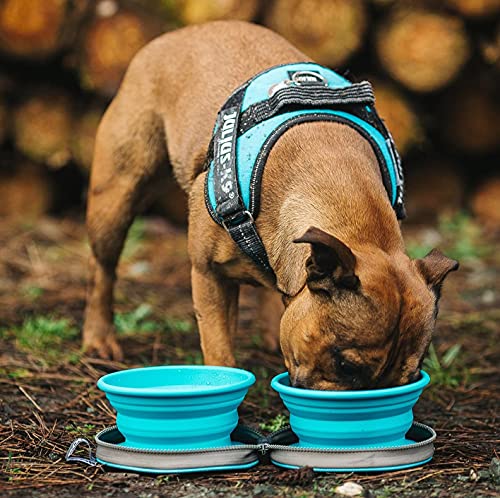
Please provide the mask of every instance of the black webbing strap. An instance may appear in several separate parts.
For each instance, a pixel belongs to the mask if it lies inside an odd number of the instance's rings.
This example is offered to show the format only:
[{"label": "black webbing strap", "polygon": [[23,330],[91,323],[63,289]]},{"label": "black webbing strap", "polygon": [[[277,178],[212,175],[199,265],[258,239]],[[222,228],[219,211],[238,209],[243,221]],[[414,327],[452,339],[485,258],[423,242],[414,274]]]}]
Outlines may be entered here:
[{"label": "black webbing strap", "polygon": [[[389,151],[392,157],[396,170],[396,199],[393,207],[396,213],[397,218],[401,220],[406,218],[406,212],[404,204],[404,175],[401,158],[398,152],[393,138],[389,130],[385,125],[384,121],[380,117],[374,106],[371,106],[369,111],[363,106],[355,106],[348,111],[364,120],[378,130],[384,137]],[[387,174],[387,167],[382,159],[378,162],[383,173]],[[384,184],[388,193],[392,190],[385,182]]]},{"label": "black webbing strap", "polygon": [[225,225],[226,229],[232,238],[244,253],[246,254],[265,271],[272,271],[268,259],[267,254],[261,239],[257,231],[253,218],[247,210],[245,214],[247,218],[233,225]]},{"label": "black webbing strap", "polygon": [[255,226],[253,218],[241,199],[238,181],[236,159],[236,142],[238,135],[238,130],[241,102],[244,95],[244,87],[232,95],[230,99],[218,114],[216,126],[212,144],[214,168],[213,172],[214,186],[214,192],[216,200],[216,214],[220,222],[241,250],[246,254],[258,265],[266,271],[272,271],[270,267],[265,249]]},{"label": "black webbing strap", "polygon": [[278,90],[268,99],[251,105],[246,111],[242,113],[239,126],[239,134],[243,134],[254,126],[278,114],[285,108],[296,105],[301,109],[310,107],[315,109],[327,106],[352,105],[352,104],[363,105],[373,105],[375,100],[371,83],[364,81],[359,83],[355,83],[349,86],[340,88],[334,88],[318,85],[292,85]]}]

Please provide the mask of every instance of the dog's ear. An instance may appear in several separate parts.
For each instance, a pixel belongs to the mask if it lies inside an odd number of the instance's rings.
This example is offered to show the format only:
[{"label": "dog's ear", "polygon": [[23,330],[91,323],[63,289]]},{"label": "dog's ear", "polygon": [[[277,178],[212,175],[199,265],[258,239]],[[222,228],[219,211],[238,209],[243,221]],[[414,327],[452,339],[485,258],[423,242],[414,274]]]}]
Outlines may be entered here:
[{"label": "dog's ear", "polygon": [[423,258],[415,260],[416,267],[422,275],[427,283],[438,295],[442,284],[445,278],[451,271],[456,271],[459,267],[459,263],[456,261],[447,257],[437,249],[434,249]]},{"label": "dog's ear", "polygon": [[296,243],[307,243],[311,244],[311,256],[306,260],[307,284],[311,291],[321,291],[331,293],[332,286],[339,288],[355,290],[359,285],[359,280],[355,273],[356,258],[349,247],[337,238],[316,227],[310,227],[303,236],[293,241]]}]

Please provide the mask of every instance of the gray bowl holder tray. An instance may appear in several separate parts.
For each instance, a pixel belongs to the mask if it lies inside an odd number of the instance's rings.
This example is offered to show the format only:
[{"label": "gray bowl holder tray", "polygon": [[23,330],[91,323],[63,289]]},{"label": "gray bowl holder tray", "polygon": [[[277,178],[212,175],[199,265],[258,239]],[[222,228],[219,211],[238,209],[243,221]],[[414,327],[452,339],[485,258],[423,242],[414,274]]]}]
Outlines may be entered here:
[{"label": "gray bowl holder tray", "polygon": [[[66,457],[67,461],[77,461],[93,465],[100,463],[110,466],[138,472],[155,473],[167,473],[198,472],[214,470],[236,470],[250,467],[260,462],[270,462],[288,468],[311,467],[319,471],[376,471],[410,467],[425,463],[432,458],[434,451],[434,440],[436,435],[433,429],[425,425],[414,422],[406,437],[415,442],[404,446],[362,449],[328,448],[305,448],[294,446],[298,439],[289,426],[266,436],[244,425],[240,425],[230,434],[234,445],[225,447],[182,450],[153,450],[133,448],[122,445],[124,438],[115,426],[103,430],[95,436],[96,454],[94,458],[89,441],[81,438],[74,441],[68,450]],[[89,458],[74,456],[76,448],[85,442],[89,450]]]}]

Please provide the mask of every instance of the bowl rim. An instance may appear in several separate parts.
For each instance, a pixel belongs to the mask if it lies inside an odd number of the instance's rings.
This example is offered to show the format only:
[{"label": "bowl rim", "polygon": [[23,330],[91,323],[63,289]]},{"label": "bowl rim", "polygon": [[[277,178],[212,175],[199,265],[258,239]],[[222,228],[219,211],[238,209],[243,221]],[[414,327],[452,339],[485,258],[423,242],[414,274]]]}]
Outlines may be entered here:
[{"label": "bowl rim", "polygon": [[[129,396],[146,397],[163,397],[167,398],[188,397],[196,397],[234,392],[243,389],[248,388],[255,383],[255,376],[252,372],[242,369],[230,367],[218,366],[192,365],[165,365],[161,366],[142,367],[122,370],[107,374],[98,379],[97,383],[97,387],[106,393]],[[130,387],[113,385],[109,383],[113,378],[118,377],[125,372],[140,372],[146,370],[150,371],[154,370],[161,371],[168,370],[202,370],[206,372],[221,371],[233,373],[243,374],[244,378],[240,381],[233,384],[212,387],[200,385],[199,390],[181,391],[183,390],[170,391],[153,387]]]},{"label": "bowl rim", "polygon": [[328,391],[297,388],[283,384],[281,381],[289,376],[288,372],[284,372],[275,376],[271,382],[271,387],[279,393],[305,399],[342,400],[349,400],[387,398],[417,391],[428,385],[430,381],[430,377],[424,370],[420,370],[421,377],[417,381],[401,386],[369,390],[349,391]]}]

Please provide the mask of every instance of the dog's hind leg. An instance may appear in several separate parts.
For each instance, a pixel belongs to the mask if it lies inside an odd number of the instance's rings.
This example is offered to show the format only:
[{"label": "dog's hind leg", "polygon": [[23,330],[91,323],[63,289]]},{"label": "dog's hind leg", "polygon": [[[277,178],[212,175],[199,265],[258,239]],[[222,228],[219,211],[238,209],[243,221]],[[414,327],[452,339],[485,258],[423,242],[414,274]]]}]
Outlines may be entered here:
[{"label": "dog's hind leg", "polygon": [[168,161],[162,121],[154,113],[146,109],[137,88],[126,82],[106,113],[98,129],[88,196],[87,217],[87,230],[92,251],[91,262],[91,271],[83,332],[83,347],[85,351],[107,358],[121,359],[122,355],[113,326],[113,290],[116,277],[116,269],[128,230],[136,215],[153,199],[156,179]]},{"label": "dog's hind leg", "polygon": [[284,308],[280,294],[276,291],[263,287],[257,289],[258,295],[259,317],[259,325],[261,330],[261,334],[265,348],[269,351],[279,351],[279,345],[280,323]]}]

